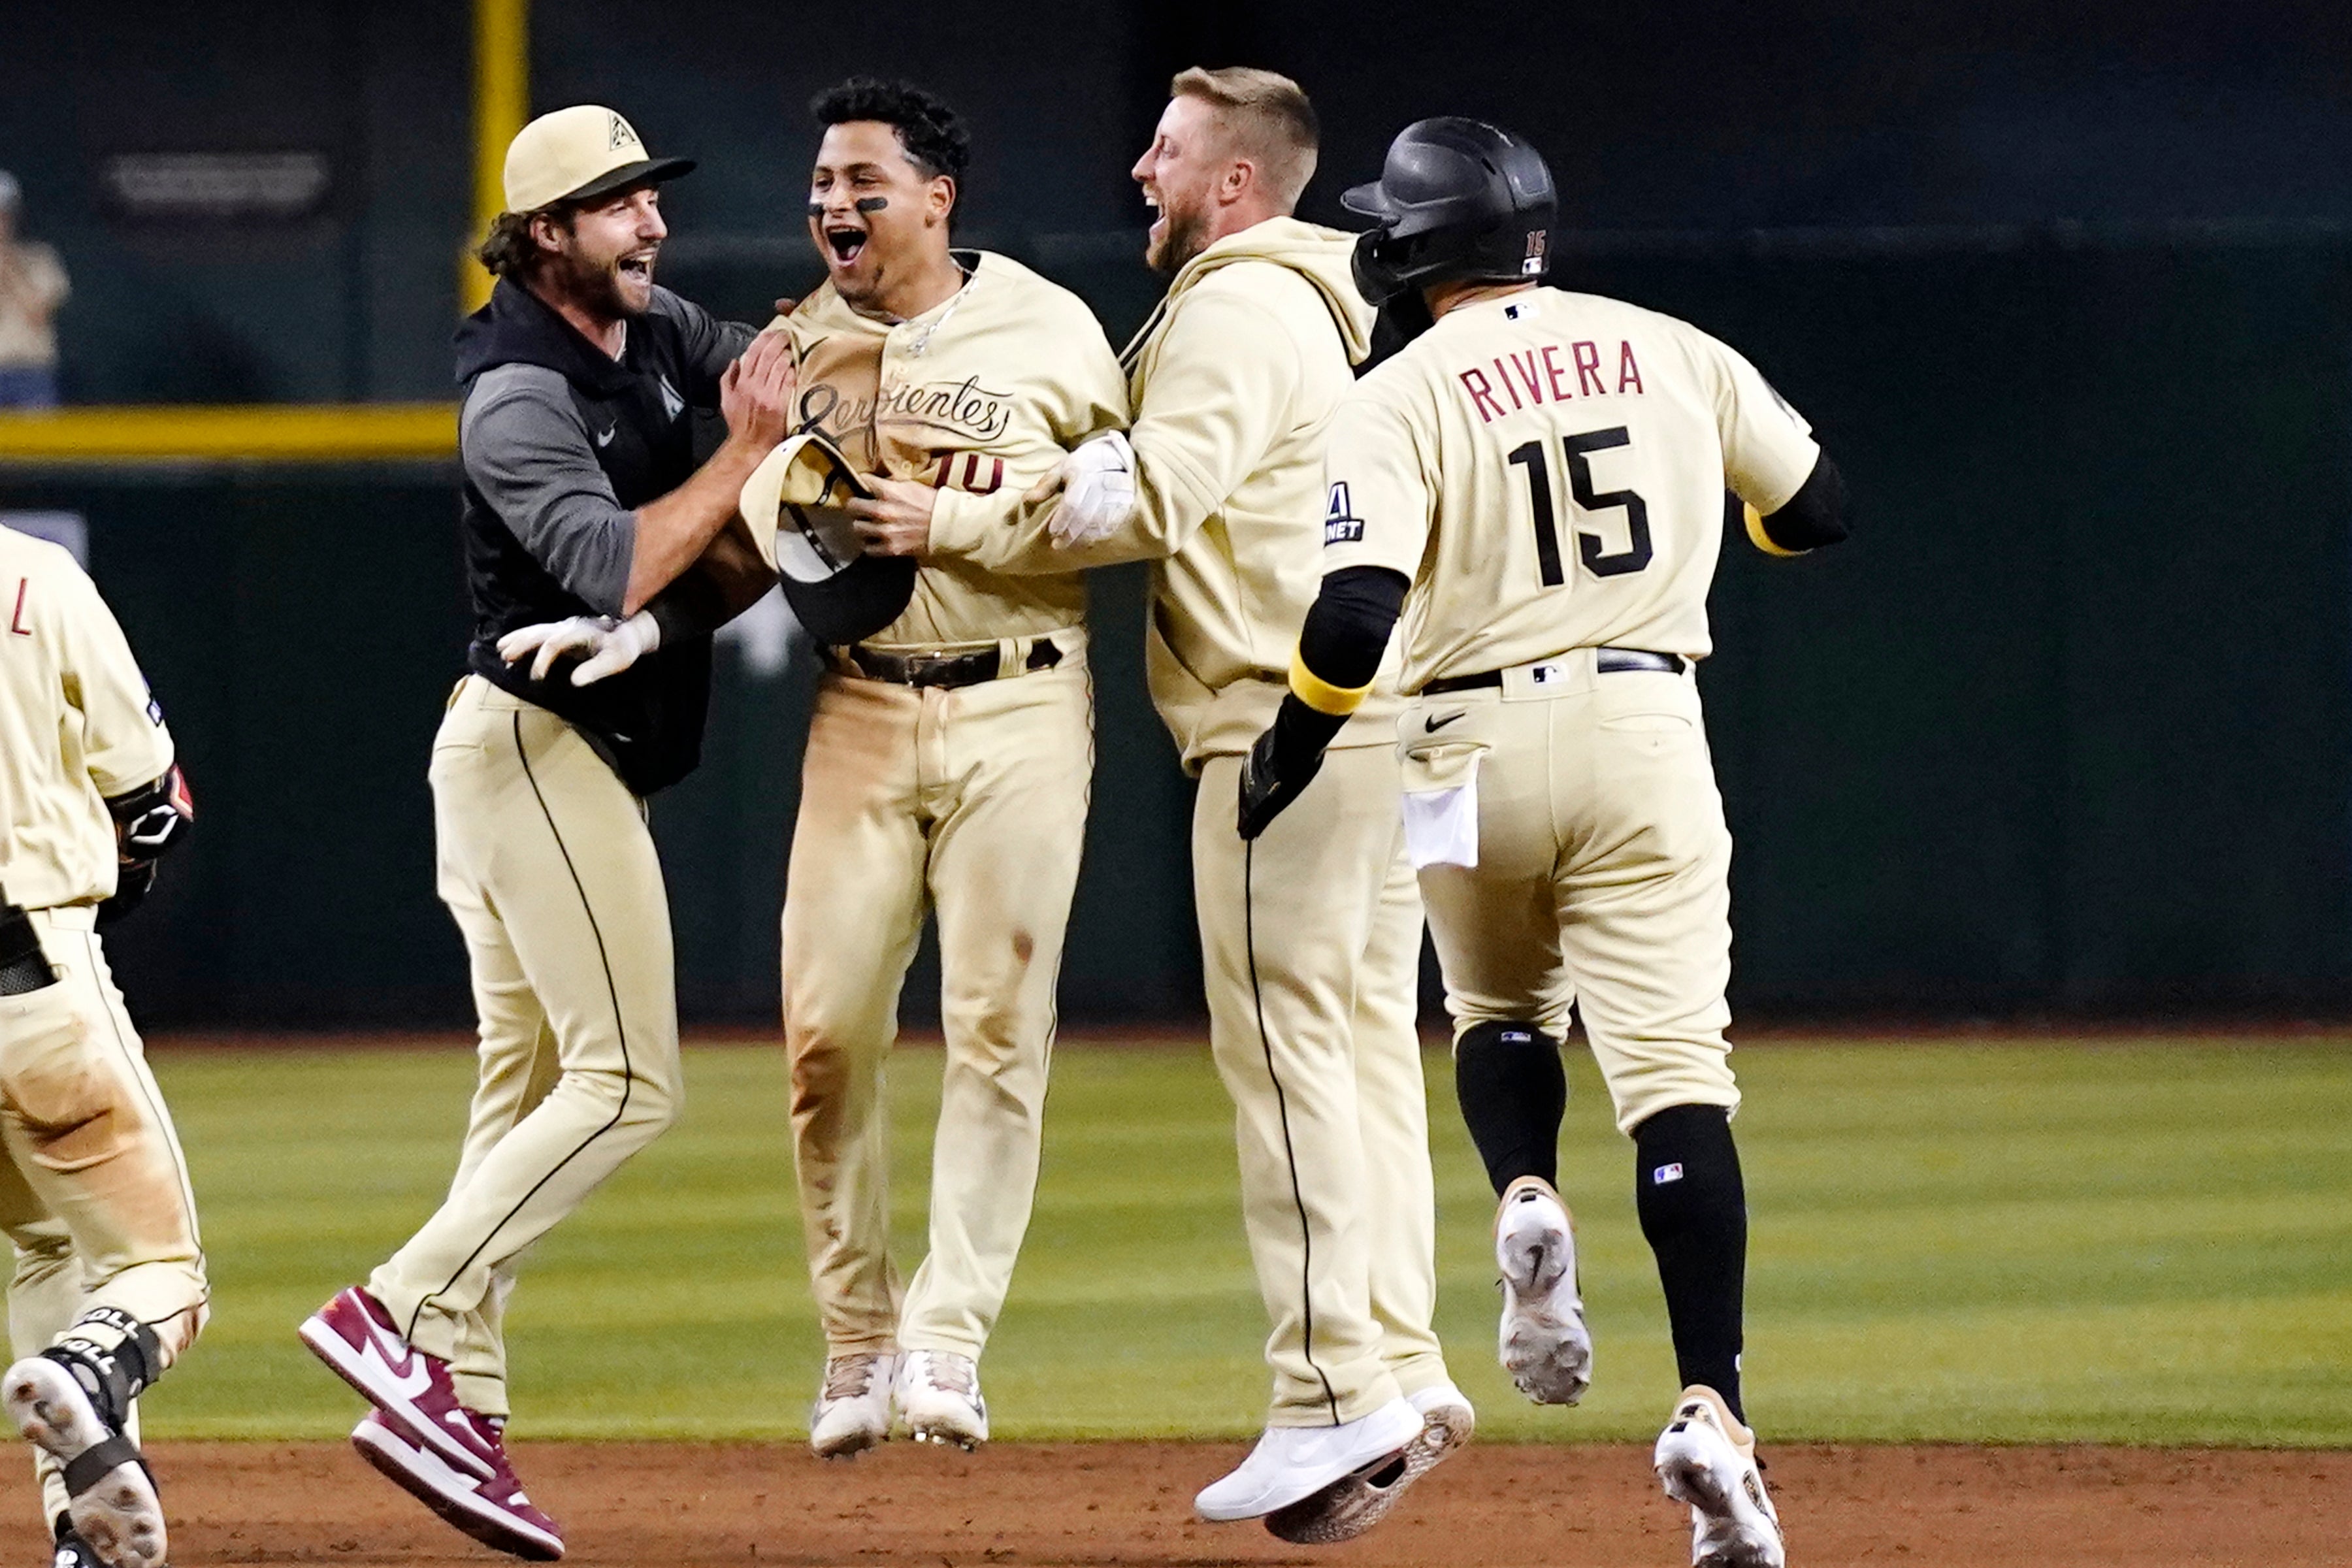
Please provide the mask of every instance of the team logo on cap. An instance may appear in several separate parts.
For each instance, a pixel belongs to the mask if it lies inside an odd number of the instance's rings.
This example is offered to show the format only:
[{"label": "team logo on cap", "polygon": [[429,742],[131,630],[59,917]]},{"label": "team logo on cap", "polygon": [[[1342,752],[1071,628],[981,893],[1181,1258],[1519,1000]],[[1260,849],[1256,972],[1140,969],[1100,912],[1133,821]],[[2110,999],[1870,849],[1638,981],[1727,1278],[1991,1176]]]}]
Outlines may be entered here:
[{"label": "team logo on cap", "polygon": [[617,150],[626,147],[641,145],[638,138],[627,122],[616,113],[611,113],[609,117],[608,138],[608,150]]}]

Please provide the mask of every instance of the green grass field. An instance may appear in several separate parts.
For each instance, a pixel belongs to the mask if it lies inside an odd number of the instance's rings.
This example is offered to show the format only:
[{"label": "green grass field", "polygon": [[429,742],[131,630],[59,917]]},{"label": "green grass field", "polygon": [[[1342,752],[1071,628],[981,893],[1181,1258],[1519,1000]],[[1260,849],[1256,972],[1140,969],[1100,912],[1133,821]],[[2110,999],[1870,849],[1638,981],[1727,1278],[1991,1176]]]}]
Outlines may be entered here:
[{"label": "green grass field", "polygon": [[[1750,1411],[1772,1438],[2352,1445],[2352,1048],[2316,1042],[2053,1044],[1767,1044],[1738,1054],[1749,1103],[1738,1121],[1754,1215],[1748,1366]],[[1069,1048],[1057,1057],[1044,1176],[1028,1247],[984,1372],[999,1437],[1236,1436],[1255,1430],[1264,1395],[1263,1321],[1240,1237],[1227,1107],[1201,1047]],[[792,1195],[781,1052],[731,1047],[689,1052],[686,1119],[538,1248],[509,1319],[520,1431],[535,1436],[797,1436],[821,1359]],[[344,1433],[362,1407],[292,1337],[296,1322],[336,1287],[361,1278],[429,1211],[453,1163],[473,1061],[457,1047],[444,1051],[156,1052],[204,1204],[216,1310],[205,1341],[151,1403],[152,1430],[167,1436],[327,1437]],[[1585,1289],[1599,1346],[1595,1391],[1576,1411],[1534,1409],[1495,1365],[1491,1200],[1458,1121],[1443,1056],[1430,1058],[1440,1195],[1441,1323],[1457,1380],[1479,1406],[1482,1437],[1649,1438],[1675,1389],[1656,1280],[1632,1208],[1630,1144],[1615,1134],[1588,1057],[1574,1056],[1563,1184],[1580,1217]],[[899,1246],[917,1257],[940,1055],[909,1048],[894,1074]]]}]

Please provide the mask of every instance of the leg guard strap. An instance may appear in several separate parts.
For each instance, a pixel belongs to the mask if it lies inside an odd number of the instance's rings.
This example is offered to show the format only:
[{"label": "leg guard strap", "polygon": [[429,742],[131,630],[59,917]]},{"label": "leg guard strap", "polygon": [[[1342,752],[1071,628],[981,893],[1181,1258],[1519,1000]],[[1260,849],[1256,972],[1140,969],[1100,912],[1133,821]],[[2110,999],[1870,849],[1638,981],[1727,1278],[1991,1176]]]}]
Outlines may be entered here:
[{"label": "leg guard strap", "polygon": [[112,1471],[126,1463],[138,1463],[144,1470],[145,1463],[137,1446],[126,1436],[118,1434],[102,1440],[63,1465],[62,1478],[69,1496],[79,1498],[96,1487]]}]

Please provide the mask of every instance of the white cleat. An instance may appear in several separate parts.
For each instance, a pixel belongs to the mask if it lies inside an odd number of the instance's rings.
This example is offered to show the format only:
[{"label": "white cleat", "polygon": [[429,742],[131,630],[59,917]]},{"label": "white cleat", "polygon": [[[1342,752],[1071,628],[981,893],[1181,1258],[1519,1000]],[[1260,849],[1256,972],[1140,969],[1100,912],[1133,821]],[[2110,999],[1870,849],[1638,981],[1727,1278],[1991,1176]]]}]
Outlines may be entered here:
[{"label": "white cleat", "polygon": [[989,1440],[988,1411],[980,1389],[975,1361],[971,1357],[950,1352],[910,1351],[901,1356],[896,1381],[896,1397],[899,1412],[916,1442],[952,1444],[970,1451]]},{"label": "white cleat", "polygon": [[1574,1405],[1590,1388],[1593,1350],[1580,1295],[1572,1217],[1556,1191],[1540,1178],[1529,1175],[1514,1181],[1500,1199],[1496,1222],[1496,1252],[1504,1297],[1499,1333],[1499,1360],[1517,1388],[1536,1404]]},{"label": "white cleat", "polygon": [[1685,1389],[1654,1449],[1654,1467],[1667,1495],[1691,1507],[1694,1568],[1784,1568],[1785,1552],[1777,1515],[1754,1458],[1754,1434],[1736,1421],[1715,1391],[1701,1384]]},{"label": "white cleat", "polygon": [[1335,1426],[1267,1428],[1237,1469],[1197,1493],[1195,1503],[1200,1518],[1214,1523],[1267,1516],[1360,1471],[1376,1473],[1400,1460],[1423,1430],[1423,1419],[1409,1401],[1400,1397],[1357,1420]]},{"label": "white cleat", "polygon": [[812,1407],[810,1439],[813,1449],[821,1458],[851,1458],[888,1439],[891,1423],[893,1390],[900,1358],[896,1353],[863,1352],[832,1356],[826,1362],[821,1393]]},{"label": "white cleat", "polygon": [[1474,1409],[1457,1388],[1448,1382],[1407,1396],[1423,1424],[1400,1457],[1356,1472],[1307,1498],[1265,1516],[1265,1529],[1279,1539],[1297,1544],[1331,1544],[1364,1534],[1383,1520],[1411,1485],[1470,1440],[1475,1423]]},{"label": "white cleat", "polygon": [[[68,1510],[73,1531],[109,1568],[161,1568],[167,1552],[165,1521],[153,1484],[133,1447],[104,1425],[84,1388],[63,1365],[37,1356],[13,1364],[0,1382],[0,1402],[25,1438],[62,1463],[70,1499]],[[119,1454],[119,1461],[92,1474],[83,1474]]]}]

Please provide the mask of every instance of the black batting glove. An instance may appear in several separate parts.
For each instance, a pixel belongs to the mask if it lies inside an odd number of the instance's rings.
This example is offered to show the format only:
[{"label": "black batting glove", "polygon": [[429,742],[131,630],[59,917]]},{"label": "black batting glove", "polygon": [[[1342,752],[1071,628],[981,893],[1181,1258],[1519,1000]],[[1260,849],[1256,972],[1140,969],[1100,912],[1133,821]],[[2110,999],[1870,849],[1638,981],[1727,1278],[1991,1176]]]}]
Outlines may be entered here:
[{"label": "black batting glove", "polygon": [[151,784],[106,801],[115,823],[120,855],[125,862],[140,861],[153,862],[176,847],[185,837],[196,816],[192,793],[183,769],[175,763]]},{"label": "black batting glove", "polygon": [[108,929],[136,909],[154,888],[158,861],[184,840],[196,816],[193,795],[184,771],[175,763],[152,783],[106,802],[115,821],[119,851],[118,890],[99,906],[95,921],[100,929]]},{"label": "black batting glove", "polygon": [[1311,783],[1322,764],[1325,746],[1345,723],[1344,717],[1320,714],[1292,695],[1286,695],[1275,723],[1260,735],[1244,759],[1239,785],[1238,833],[1244,840],[1255,840]]},{"label": "black batting glove", "polygon": [[118,868],[118,887],[116,892],[99,905],[94,920],[100,930],[109,929],[137,908],[153,889],[157,875],[156,864],[152,859],[121,861]]}]

